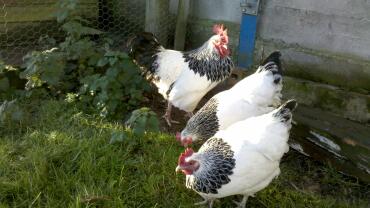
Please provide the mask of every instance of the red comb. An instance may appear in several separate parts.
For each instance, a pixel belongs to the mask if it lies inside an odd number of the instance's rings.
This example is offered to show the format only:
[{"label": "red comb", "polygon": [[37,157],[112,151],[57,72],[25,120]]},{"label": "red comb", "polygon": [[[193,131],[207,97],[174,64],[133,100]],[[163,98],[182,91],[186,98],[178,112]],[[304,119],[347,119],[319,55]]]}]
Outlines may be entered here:
[{"label": "red comb", "polygon": [[226,32],[226,29],[225,29],[223,24],[215,24],[213,27],[213,31],[214,33],[219,35],[222,34]]},{"label": "red comb", "polygon": [[185,156],[188,157],[190,156],[195,152],[191,149],[193,148],[186,148],[186,149],[184,153]]},{"label": "red comb", "polygon": [[185,159],[193,154],[193,150],[191,148],[187,148],[184,153],[181,153],[178,160],[178,165],[184,165],[185,161]]}]

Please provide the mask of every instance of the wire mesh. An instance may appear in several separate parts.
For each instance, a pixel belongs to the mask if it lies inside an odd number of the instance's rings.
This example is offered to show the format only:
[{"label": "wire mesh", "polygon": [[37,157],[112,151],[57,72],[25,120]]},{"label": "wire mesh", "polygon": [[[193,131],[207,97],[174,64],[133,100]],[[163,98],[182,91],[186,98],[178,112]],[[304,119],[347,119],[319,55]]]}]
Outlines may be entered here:
[{"label": "wire mesh", "polygon": [[[117,47],[123,49],[128,38],[138,32],[150,29],[153,24],[153,20],[149,19],[151,11],[147,9],[147,4],[151,1],[158,1],[160,10],[160,18],[158,18],[160,27],[160,31],[153,31],[163,45],[171,47],[173,44],[176,16],[174,12],[170,13],[170,0],[79,0],[76,11],[78,14],[91,22],[90,26],[105,32],[107,36],[114,40]],[[40,49],[39,38],[47,35],[58,41],[62,41],[64,36],[55,18],[54,14],[57,8],[57,4],[58,0],[4,0],[0,2],[1,9],[0,12],[0,58],[9,64],[18,65],[22,63],[22,58],[27,52]],[[176,1],[171,0],[172,3]]]}]

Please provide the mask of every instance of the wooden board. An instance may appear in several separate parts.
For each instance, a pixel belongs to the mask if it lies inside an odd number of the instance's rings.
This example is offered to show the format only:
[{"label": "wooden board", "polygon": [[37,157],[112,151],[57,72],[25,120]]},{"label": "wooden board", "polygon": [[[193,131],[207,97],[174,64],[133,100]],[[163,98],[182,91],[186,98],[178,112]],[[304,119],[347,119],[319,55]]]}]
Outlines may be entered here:
[{"label": "wooden board", "polygon": [[[47,5],[45,4],[54,5],[56,4],[60,1],[58,0],[4,0],[0,3],[6,7],[22,6],[27,7],[31,5]],[[79,0],[80,4],[96,3],[99,1],[97,0]]]},{"label": "wooden board", "polygon": [[[11,0],[4,0],[2,6],[2,12],[6,12],[0,18],[0,51],[2,58],[10,64],[15,64],[17,65],[22,63],[22,57],[30,50],[38,49],[36,48],[38,40],[41,36],[47,35],[56,39],[63,37],[63,33],[60,29],[60,25],[56,24],[56,18],[53,14],[56,12],[57,8],[56,4],[59,0],[40,0],[36,1],[30,0],[17,1]],[[85,18],[93,21],[97,19],[99,14],[98,4],[98,0],[80,0],[76,13]]]},{"label": "wooden board", "polygon": [[[56,11],[56,4],[57,0],[42,0],[38,1],[24,0],[22,1],[5,1],[3,11],[5,11],[5,15],[0,20],[0,46],[6,46],[13,47],[14,45],[19,46],[26,44],[34,44],[41,35],[45,35],[47,34],[52,37],[60,36],[61,32],[57,26],[56,19],[53,15]],[[98,0],[81,0],[79,7],[76,11],[77,13],[85,18],[92,19],[97,19],[98,13]]]},{"label": "wooden board", "polygon": [[[6,15],[2,18],[0,18],[0,23],[3,22],[11,23],[18,22],[26,22],[41,21],[54,20],[55,18],[53,15],[56,11],[57,8],[53,5],[31,5],[27,6],[7,7],[5,9]],[[96,3],[92,4],[85,4],[81,5],[79,9],[77,10],[78,14],[87,17],[93,17],[98,15],[98,8]]]},{"label": "wooden board", "polygon": [[293,120],[296,122],[293,126],[290,139],[290,146],[303,154],[311,157],[315,159],[331,165],[339,171],[348,175],[356,176],[363,181],[370,182],[370,127],[365,124],[361,124],[350,121],[319,109],[311,108],[306,106],[300,105],[294,113]]},{"label": "wooden board", "polygon": [[6,33],[4,28],[0,28],[0,46],[5,47],[17,47],[23,45],[34,45],[42,35],[48,35],[51,37],[57,37],[63,35],[59,29],[60,26],[54,21],[45,21],[41,22],[26,22],[8,23],[6,29]]}]

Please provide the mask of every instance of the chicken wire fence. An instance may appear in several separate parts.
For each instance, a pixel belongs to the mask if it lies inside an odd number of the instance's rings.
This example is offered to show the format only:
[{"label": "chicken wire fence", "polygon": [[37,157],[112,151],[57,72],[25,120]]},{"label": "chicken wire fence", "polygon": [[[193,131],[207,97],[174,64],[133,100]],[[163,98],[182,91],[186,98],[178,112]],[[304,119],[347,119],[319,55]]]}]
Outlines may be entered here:
[{"label": "chicken wire fence", "polygon": [[[105,32],[107,36],[115,41],[114,44],[121,49],[125,49],[125,42],[135,33],[146,30],[154,33],[162,44],[170,47],[173,43],[176,19],[175,12],[171,12],[170,5],[177,1],[169,0],[68,0],[71,1],[77,1],[77,7],[74,12],[91,22],[89,26]],[[57,4],[59,0],[4,0],[0,2],[1,9],[0,16],[0,59],[9,64],[18,65],[22,63],[22,57],[30,51],[41,49],[40,38],[47,36],[55,39],[61,41],[63,40],[63,34],[56,20],[55,13],[57,9]],[[153,11],[149,4],[153,4],[155,1],[157,10]],[[154,25],[161,30],[153,28]]]}]

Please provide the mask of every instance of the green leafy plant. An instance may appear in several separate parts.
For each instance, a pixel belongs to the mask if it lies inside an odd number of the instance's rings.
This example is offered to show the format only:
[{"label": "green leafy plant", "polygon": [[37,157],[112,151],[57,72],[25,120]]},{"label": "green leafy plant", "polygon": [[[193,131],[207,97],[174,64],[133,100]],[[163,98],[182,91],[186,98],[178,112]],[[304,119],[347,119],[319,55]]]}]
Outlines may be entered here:
[{"label": "green leafy plant", "polygon": [[103,57],[98,60],[97,66],[100,67],[106,68],[106,72],[102,75],[98,74],[92,74],[81,79],[82,84],[83,84],[78,94],[81,98],[81,100],[92,100],[92,103],[97,106],[102,116],[106,116],[115,111],[128,112],[138,105],[143,98],[142,93],[143,90],[149,90],[148,86],[142,79],[136,67],[125,53],[107,50]]},{"label": "green leafy plant", "polygon": [[26,69],[22,73],[21,71],[20,77],[29,80],[26,84],[26,89],[31,89],[36,87],[40,87],[44,82],[52,86],[57,85],[64,73],[64,69],[66,65],[66,61],[63,52],[59,52],[57,48],[52,49],[43,51],[42,52],[36,51],[29,53],[24,57]]},{"label": "green leafy plant", "polygon": [[125,124],[127,128],[131,128],[134,134],[140,136],[144,134],[144,133],[148,131],[153,132],[157,132],[160,130],[159,127],[159,122],[156,113],[152,111],[148,108],[147,107],[143,107],[141,108],[133,111],[130,118],[127,120]]},{"label": "green leafy plant", "polygon": [[128,138],[132,138],[133,135],[140,137],[144,136],[147,132],[159,132],[160,128],[159,127],[159,121],[155,112],[151,111],[150,109],[146,107],[142,107],[142,108],[134,110],[131,114],[130,118],[125,122],[126,128],[130,129],[132,131],[117,131],[113,132],[110,140],[110,144],[118,143],[122,143],[123,142]]},{"label": "green leafy plant", "polygon": [[24,86],[26,82],[26,80],[20,78],[19,76],[20,72],[19,68],[14,67],[10,65],[5,64],[4,62],[0,60],[0,101],[3,100],[12,100],[18,98],[20,94],[24,95]]},{"label": "green leafy plant", "polygon": [[125,122],[126,128],[127,128],[133,131],[117,131],[113,132],[110,140],[110,144],[118,143],[122,143],[123,142],[128,138],[132,137],[132,134],[141,137],[142,135],[143,137],[146,132],[158,132],[160,131],[158,118],[155,112],[146,107],[142,107],[142,108],[132,111],[130,118]]},{"label": "green leafy plant", "polygon": [[109,143],[111,144],[120,143],[124,142],[125,140],[128,136],[127,132],[121,131],[114,131],[112,134],[111,138]]},{"label": "green leafy plant", "polygon": [[14,100],[8,101],[6,100],[2,102],[0,106],[0,124],[2,124],[6,122],[7,121],[19,121],[22,119],[23,113],[23,112],[16,102],[16,100]]},{"label": "green leafy plant", "polygon": [[137,107],[143,99],[142,93],[150,89],[148,84],[142,78],[137,67],[133,63],[126,53],[112,50],[113,41],[104,37],[104,33],[96,29],[89,26],[90,22],[77,14],[75,10],[79,1],[69,0],[63,0],[58,3],[58,10],[55,14],[57,22],[61,24],[61,28],[66,34],[65,40],[59,43],[48,37],[42,37],[39,41],[52,48],[41,51],[33,51],[27,54],[24,58],[25,64],[24,63],[25,70],[21,73],[21,77],[28,80],[25,88],[29,90],[40,87],[45,87],[54,95],[58,95],[65,96],[69,102],[74,102],[79,101],[86,107],[93,107],[104,117],[108,116],[122,118],[122,113],[126,113]]},{"label": "green leafy plant", "polygon": [[9,70],[8,66],[7,65],[6,66],[4,62],[0,61],[0,92],[6,92],[10,87],[9,79],[4,75],[9,71]]}]

